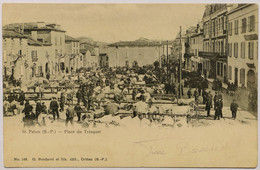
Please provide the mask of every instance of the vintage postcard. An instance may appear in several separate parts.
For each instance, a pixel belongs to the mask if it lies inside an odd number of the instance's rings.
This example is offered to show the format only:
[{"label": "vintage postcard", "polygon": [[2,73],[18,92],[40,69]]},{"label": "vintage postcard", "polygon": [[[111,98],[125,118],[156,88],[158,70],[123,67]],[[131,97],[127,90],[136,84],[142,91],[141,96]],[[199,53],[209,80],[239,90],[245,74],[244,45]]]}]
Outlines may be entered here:
[{"label": "vintage postcard", "polygon": [[258,42],[259,4],[245,3],[173,4],[133,4],[47,3],[2,3],[2,56],[4,163],[4,167],[214,167],[253,168],[257,166],[258,158],[258,138],[257,131],[258,125],[257,102],[258,88]]}]

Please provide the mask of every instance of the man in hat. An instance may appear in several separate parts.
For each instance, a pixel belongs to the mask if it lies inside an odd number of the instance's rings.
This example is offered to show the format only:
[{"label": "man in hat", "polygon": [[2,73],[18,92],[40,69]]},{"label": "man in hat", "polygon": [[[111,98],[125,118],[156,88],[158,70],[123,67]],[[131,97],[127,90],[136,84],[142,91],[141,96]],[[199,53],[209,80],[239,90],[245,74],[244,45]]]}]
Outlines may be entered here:
[{"label": "man in hat", "polygon": [[230,106],[230,109],[232,113],[232,118],[235,119],[236,118],[236,114],[238,109],[238,104],[237,104],[235,99],[234,99]]},{"label": "man in hat", "polygon": [[193,95],[195,97],[195,101],[199,102],[198,101],[199,97],[198,89],[196,88]]},{"label": "man in hat", "polygon": [[29,119],[30,117],[30,113],[33,109],[32,104],[31,106],[28,100],[27,100],[25,104],[25,106],[22,112],[23,113],[25,114],[25,119]]},{"label": "man in hat", "polygon": [[78,103],[80,103],[82,96],[82,91],[79,89],[76,94],[77,102]]},{"label": "man in hat", "polygon": [[20,101],[20,105],[23,105],[25,100],[25,95],[23,91],[22,90],[19,96],[18,101],[19,103]]},{"label": "man in hat", "polygon": [[219,92],[218,96],[220,101],[221,106],[220,113],[220,117],[223,118],[223,111],[222,113],[223,105],[223,98],[221,93]]},{"label": "man in hat", "polygon": [[212,107],[212,97],[211,92],[210,90],[206,96],[206,105],[205,109],[207,112],[207,117],[211,116],[210,115],[210,111]]},{"label": "man in hat", "polygon": [[36,115],[37,120],[42,110],[42,108],[41,103],[37,100],[35,100],[36,106],[36,110],[35,108],[36,114]]},{"label": "man in hat", "polygon": [[75,111],[78,118],[77,122],[78,120],[78,123],[81,119],[81,114],[83,110],[82,109],[79,102],[78,102],[74,108],[74,112]]},{"label": "man in hat", "polygon": [[215,120],[216,120],[217,117],[219,121],[220,120],[220,116],[222,107],[221,101],[218,97],[218,99],[216,99],[215,106],[214,105],[215,111],[214,121]]},{"label": "man in hat", "polygon": [[58,110],[59,106],[57,101],[55,96],[54,98],[53,96],[53,99],[50,104],[50,109],[53,115],[53,120],[55,120],[55,117],[57,113],[57,117],[59,120],[59,114]]},{"label": "man in hat", "polygon": [[45,102],[42,102],[41,106],[43,107],[41,107],[42,113],[47,114],[47,105],[46,107]]},{"label": "man in hat", "polygon": [[192,94],[191,89],[190,87],[189,90],[188,89],[187,94],[188,98],[191,98]]}]

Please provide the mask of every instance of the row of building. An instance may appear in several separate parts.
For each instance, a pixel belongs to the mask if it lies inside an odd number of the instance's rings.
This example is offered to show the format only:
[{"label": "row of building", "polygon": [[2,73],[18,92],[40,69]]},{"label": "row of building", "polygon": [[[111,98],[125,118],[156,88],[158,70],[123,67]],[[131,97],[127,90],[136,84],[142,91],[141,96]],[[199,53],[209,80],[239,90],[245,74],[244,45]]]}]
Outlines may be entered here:
[{"label": "row of building", "polygon": [[61,75],[70,74],[81,68],[114,67],[125,67],[142,66],[152,64],[161,57],[171,53],[171,42],[150,40],[143,38],[133,41],[122,41],[110,44],[100,47],[93,43],[85,42],[67,35],[65,31],[61,29],[60,25],[56,24],[50,24],[43,22],[34,22],[32,23],[16,23],[3,26],[3,71],[4,77],[12,77],[15,79],[19,79],[26,84],[36,77],[44,77],[54,79],[62,78]]},{"label": "row of building", "polygon": [[206,5],[202,20],[195,27],[190,27],[181,34],[178,34],[174,41],[176,45],[173,45],[173,57],[178,58],[179,56],[178,52],[182,50],[182,57],[185,69],[192,71],[197,71],[208,78],[217,79],[227,83],[233,83],[239,87],[257,87],[258,61],[258,4],[211,4]]},{"label": "row of building", "polygon": [[55,79],[59,78],[61,74],[72,73],[81,68],[114,67],[128,67],[149,65],[159,60],[161,68],[178,61],[181,56],[184,69],[192,71],[197,71],[206,77],[223,81],[233,83],[240,87],[256,86],[258,62],[258,6],[255,4],[210,4],[205,7],[204,14],[201,21],[197,25],[179,33],[173,41],[150,40],[145,38],[141,38],[134,41],[120,41],[100,47],[92,43],[84,42],[69,36],[56,24],[48,24],[44,22],[24,23],[16,23],[3,26],[3,69],[4,76],[8,76],[12,75],[16,79],[21,78],[24,83],[34,77],[46,77],[47,75]]},{"label": "row of building", "polygon": [[[32,23],[16,23],[3,26],[3,31],[2,35],[3,39],[3,77],[12,77],[15,79],[21,79],[21,81],[25,83],[30,82],[31,79],[35,77],[49,77],[52,79],[57,79],[62,78],[61,74],[69,74],[83,67],[97,67],[101,63],[99,55],[99,48],[95,45],[84,42],[80,43],[80,41],[70,36],[66,35],[66,31],[62,30],[58,24],[48,24],[44,22],[34,22]],[[103,65],[107,64],[103,61]]]}]

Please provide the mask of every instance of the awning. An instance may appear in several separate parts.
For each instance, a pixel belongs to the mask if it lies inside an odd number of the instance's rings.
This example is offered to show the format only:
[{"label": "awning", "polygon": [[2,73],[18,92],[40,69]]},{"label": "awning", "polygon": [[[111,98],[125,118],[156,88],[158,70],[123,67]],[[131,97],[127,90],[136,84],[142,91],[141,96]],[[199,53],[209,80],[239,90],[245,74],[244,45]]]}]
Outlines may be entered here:
[{"label": "awning", "polygon": [[254,63],[246,63],[249,68],[255,68],[255,67]]},{"label": "awning", "polygon": [[256,34],[252,34],[248,35],[244,35],[244,37],[246,41],[253,40],[258,40],[258,35]]}]

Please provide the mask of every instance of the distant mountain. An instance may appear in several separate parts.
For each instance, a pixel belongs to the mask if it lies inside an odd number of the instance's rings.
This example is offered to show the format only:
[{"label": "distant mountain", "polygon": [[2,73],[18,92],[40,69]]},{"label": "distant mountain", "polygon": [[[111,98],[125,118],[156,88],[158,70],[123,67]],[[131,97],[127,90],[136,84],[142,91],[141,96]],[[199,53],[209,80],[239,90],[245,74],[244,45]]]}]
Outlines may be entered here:
[{"label": "distant mountain", "polygon": [[79,37],[76,39],[79,39],[82,44],[82,42],[86,42],[92,44],[94,43],[92,42],[94,42],[92,38],[88,37]]},{"label": "distant mountain", "polygon": [[89,37],[78,37],[77,39],[81,40],[80,41],[80,43],[86,42],[90,44],[96,45],[100,47],[104,47],[107,46],[108,43],[105,42],[95,41],[91,38]]}]

